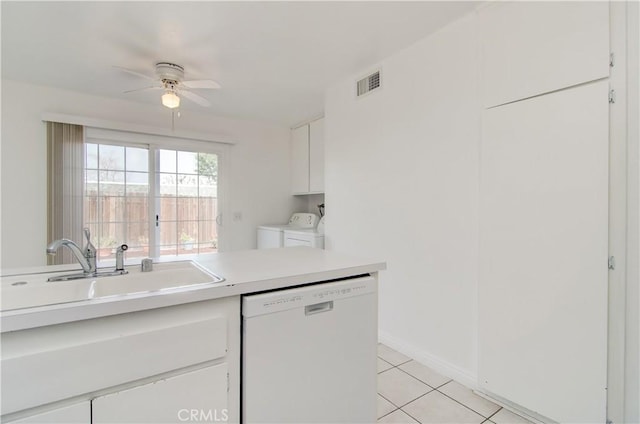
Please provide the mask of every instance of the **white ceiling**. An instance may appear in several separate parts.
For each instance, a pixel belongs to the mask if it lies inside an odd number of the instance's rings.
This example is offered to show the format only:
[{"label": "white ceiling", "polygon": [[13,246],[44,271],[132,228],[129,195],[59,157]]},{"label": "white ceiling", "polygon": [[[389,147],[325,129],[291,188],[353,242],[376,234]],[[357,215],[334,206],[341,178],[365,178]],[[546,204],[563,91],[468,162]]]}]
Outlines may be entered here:
[{"label": "white ceiling", "polygon": [[[1,2],[2,77],[104,96],[158,104],[160,94],[153,92],[122,94],[123,91],[149,85],[147,81],[114,69],[113,64],[153,75],[153,65],[160,60],[184,65],[187,79],[213,79],[222,84],[222,90],[197,92],[211,101],[210,114],[266,120],[290,125],[323,114],[323,89],[339,78],[360,71],[433,32],[475,8],[476,2],[116,2]],[[201,108],[184,100],[182,109],[187,111]]]}]

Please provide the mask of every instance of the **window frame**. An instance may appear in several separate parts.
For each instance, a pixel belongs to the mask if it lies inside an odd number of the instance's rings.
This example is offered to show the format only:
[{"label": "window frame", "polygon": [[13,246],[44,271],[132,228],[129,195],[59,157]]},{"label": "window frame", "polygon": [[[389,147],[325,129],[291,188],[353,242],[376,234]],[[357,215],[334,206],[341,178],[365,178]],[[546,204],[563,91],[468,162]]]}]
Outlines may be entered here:
[{"label": "window frame", "polygon": [[[221,252],[229,248],[225,229],[223,223],[223,217],[228,214],[227,197],[228,177],[228,154],[229,148],[228,144],[192,140],[176,139],[164,136],[160,137],[149,136],[149,142],[130,141],[122,140],[126,137],[126,133],[122,133],[117,138],[93,136],[85,136],[85,144],[105,144],[126,147],[143,148],[148,150],[148,165],[149,183],[148,202],[149,258],[160,259],[160,247],[158,243],[159,231],[155,217],[159,210],[159,198],[157,194],[159,175],[156,168],[159,163],[159,153],[162,149],[196,153],[217,154],[218,171],[217,186],[217,214],[214,218],[218,237],[217,244],[217,251]],[[98,265],[111,264],[114,259],[98,260]],[[189,255],[176,255],[175,258],[181,258]],[[203,253],[204,256],[212,253]]]}]

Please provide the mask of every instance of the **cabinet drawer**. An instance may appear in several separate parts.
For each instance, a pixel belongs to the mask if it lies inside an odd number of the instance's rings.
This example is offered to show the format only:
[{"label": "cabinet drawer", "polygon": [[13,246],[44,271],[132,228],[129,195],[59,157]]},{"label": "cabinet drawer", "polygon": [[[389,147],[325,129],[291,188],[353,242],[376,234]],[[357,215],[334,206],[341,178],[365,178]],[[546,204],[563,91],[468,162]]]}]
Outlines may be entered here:
[{"label": "cabinet drawer", "polygon": [[91,421],[91,405],[89,401],[84,401],[76,404],[62,407],[49,411],[30,416],[16,421],[10,421],[6,424],[89,424]]},{"label": "cabinet drawer", "polygon": [[226,422],[228,418],[227,401],[227,363],[220,364],[119,392],[94,399],[92,403],[92,424],[135,423],[141,424],[148,423],[158,424],[191,421]]},{"label": "cabinet drawer", "polygon": [[224,357],[227,351],[227,317],[203,314],[212,303],[202,301],[200,306],[188,305],[130,314],[3,334],[2,381],[2,415],[6,414],[160,374],[184,367]]}]

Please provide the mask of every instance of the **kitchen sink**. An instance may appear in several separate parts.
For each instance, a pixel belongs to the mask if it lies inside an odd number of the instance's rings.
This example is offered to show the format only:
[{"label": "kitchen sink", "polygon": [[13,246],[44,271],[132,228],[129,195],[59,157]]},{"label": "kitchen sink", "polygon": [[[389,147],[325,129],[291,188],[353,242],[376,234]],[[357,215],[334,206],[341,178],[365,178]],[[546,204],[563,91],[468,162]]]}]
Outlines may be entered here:
[{"label": "kitchen sink", "polygon": [[127,274],[96,278],[92,277],[65,281],[46,281],[50,278],[69,273],[63,272],[28,274],[2,277],[1,311],[5,311],[74,302],[84,301],[115,296],[129,296],[139,294],[146,294],[150,295],[192,289],[222,282],[224,279],[205,270],[192,261],[181,261],[177,262],[155,263],[151,272],[141,272],[139,265],[126,267]]}]

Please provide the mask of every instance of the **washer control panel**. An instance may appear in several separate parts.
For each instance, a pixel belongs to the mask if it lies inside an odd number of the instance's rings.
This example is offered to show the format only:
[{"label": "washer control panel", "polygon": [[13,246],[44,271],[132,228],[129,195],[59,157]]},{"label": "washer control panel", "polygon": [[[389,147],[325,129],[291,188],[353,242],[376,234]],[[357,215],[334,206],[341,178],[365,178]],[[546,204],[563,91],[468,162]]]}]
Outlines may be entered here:
[{"label": "washer control panel", "polygon": [[294,213],[291,217],[289,221],[289,225],[293,227],[305,229],[311,228],[315,228],[317,226],[319,219],[318,215],[311,213]]}]

